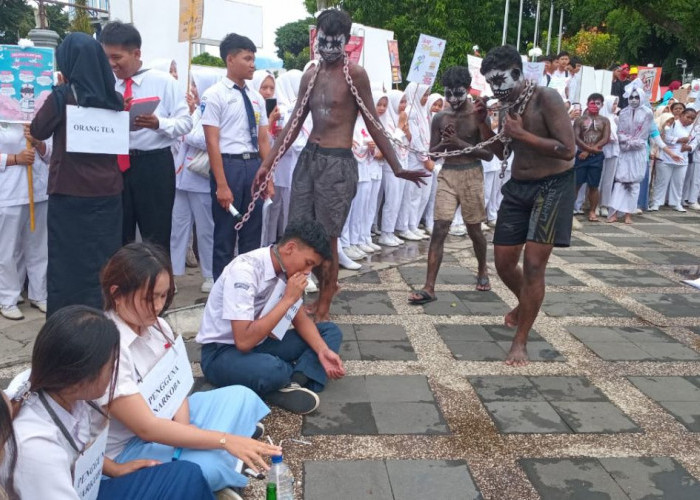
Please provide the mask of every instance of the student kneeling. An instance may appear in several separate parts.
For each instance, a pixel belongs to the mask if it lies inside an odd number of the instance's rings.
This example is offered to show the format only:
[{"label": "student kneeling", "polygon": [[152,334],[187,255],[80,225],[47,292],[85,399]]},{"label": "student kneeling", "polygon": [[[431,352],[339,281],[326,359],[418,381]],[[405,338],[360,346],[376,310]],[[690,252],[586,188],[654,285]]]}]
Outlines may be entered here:
[{"label": "student kneeling", "polygon": [[196,341],[202,344],[202,367],[205,377],[216,386],[241,385],[247,386],[271,403],[295,413],[305,414],[314,411],[320,402],[316,392],[322,391],[328,378],[339,379],[346,373],[338,353],[342,337],[340,329],[332,322],[315,324],[301,306],[308,275],[312,269],[331,257],[329,239],[323,227],[315,221],[292,221],[288,226],[280,242],[276,245],[255,250],[236,257],[224,270],[211,291]]}]

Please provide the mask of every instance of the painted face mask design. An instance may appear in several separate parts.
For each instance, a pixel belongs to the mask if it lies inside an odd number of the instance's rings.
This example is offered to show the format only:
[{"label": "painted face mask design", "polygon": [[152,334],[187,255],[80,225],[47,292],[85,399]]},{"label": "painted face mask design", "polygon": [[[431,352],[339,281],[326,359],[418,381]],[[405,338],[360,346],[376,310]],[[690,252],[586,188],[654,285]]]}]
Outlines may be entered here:
[{"label": "painted face mask design", "polygon": [[595,101],[588,102],[587,109],[590,114],[598,114],[599,112],[600,107],[599,103]]},{"label": "painted face mask design", "polygon": [[460,108],[463,103],[467,100],[468,92],[465,86],[462,86],[454,88],[445,87],[445,97],[447,101],[450,105],[453,110]]},{"label": "painted face mask design", "polygon": [[347,42],[345,35],[336,35],[334,36],[326,35],[323,30],[319,30],[317,36],[318,51],[323,60],[329,63],[335,62],[344,55],[344,49]]},{"label": "painted face mask design", "polygon": [[486,81],[490,85],[495,97],[500,100],[508,98],[520,78],[520,73],[517,69],[507,70],[501,70],[495,69],[488,72],[485,76]]},{"label": "painted face mask design", "polygon": [[641,102],[639,94],[635,91],[630,96],[628,100],[629,106],[634,109],[638,108],[640,106]]}]

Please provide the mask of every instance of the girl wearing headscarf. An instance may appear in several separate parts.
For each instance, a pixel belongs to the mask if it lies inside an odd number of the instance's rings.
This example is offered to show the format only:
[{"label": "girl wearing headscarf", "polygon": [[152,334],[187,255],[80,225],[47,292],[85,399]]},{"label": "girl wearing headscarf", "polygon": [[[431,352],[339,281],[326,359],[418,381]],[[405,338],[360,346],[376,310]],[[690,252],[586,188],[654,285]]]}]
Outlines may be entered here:
[{"label": "girl wearing headscarf", "polygon": [[99,308],[103,302],[98,276],[101,268],[122,243],[122,175],[118,167],[116,155],[106,154],[71,153],[66,151],[66,105],[75,105],[120,111],[124,109],[123,97],[115,91],[115,78],[103,49],[97,41],[85,33],[71,33],[57,49],[56,60],[65,82],[54,88],[52,94],[37,113],[30,127],[31,136],[39,141],[54,136],[48,181],[48,266],[47,271],[48,315],[69,304],[84,304]]},{"label": "girl wearing headscarf", "polygon": [[173,59],[163,58],[159,58],[152,61],[148,64],[148,68],[168,73],[176,80],[178,80],[177,62]]},{"label": "girl wearing headscarf", "polygon": [[610,138],[608,143],[602,147],[605,158],[602,170],[600,188],[600,216],[608,217],[608,207],[612,196],[612,192],[615,175],[620,149],[617,133],[618,124],[617,110],[617,106],[619,99],[617,96],[609,95],[604,98],[604,103],[603,107],[600,111],[600,115],[608,118],[610,125]]},{"label": "girl wearing headscarf", "polygon": [[[419,186],[410,182],[405,184],[401,208],[396,226],[398,236],[405,240],[414,241],[430,238],[425,232],[417,228],[430,195],[432,177],[425,177],[426,186]],[[430,86],[410,82],[405,91],[408,106],[406,111],[408,118],[411,135],[410,145],[417,150],[428,152],[430,143],[430,126],[426,106],[430,90]],[[435,163],[426,155],[419,155],[409,152],[407,170],[424,170],[431,173]]]},{"label": "girl wearing headscarf", "polygon": [[[383,201],[381,224],[381,233],[378,243],[384,246],[395,247],[401,245],[402,241],[394,235],[396,227],[406,182],[394,176],[387,162],[383,166],[382,189]],[[407,101],[403,91],[397,90],[390,90],[388,94],[388,101],[387,118],[385,124],[386,129],[392,137],[407,146],[410,142],[411,134],[406,113]],[[403,168],[407,168],[408,154],[406,149],[395,146],[395,150]]]},{"label": "girl wearing headscarf", "polygon": [[[377,252],[382,248],[372,241],[372,227],[376,218],[383,175],[383,170],[385,162],[382,154],[376,146],[373,140],[370,139],[369,143],[368,160],[368,164],[371,187],[368,199],[367,209],[363,214],[361,243]],[[376,111],[382,125],[386,130],[389,120],[388,111],[388,95],[381,90],[373,90],[372,93]]]},{"label": "girl wearing headscarf", "polygon": [[[430,194],[423,214],[425,230],[426,234],[432,234],[434,222],[434,209],[437,186],[437,177],[442,165],[442,160],[436,160],[432,174],[432,182],[430,190]],[[431,124],[433,118],[438,112],[442,111],[445,102],[443,96],[437,92],[430,95],[426,104],[426,108],[428,111],[428,123]]]},{"label": "girl wearing headscarf", "polygon": [[[276,81],[274,76],[269,70],[256,70],[251,81],[252,88],[260,94],[265,100],[274,98],[276,91]],[[281,129],[278,123],[280,119],[281,115],[279,107],[275,107],[269,115],[268,117],[270,132],[270,141],[272,145],[277,134]]]},{"label": "girl wearing headscarf", "polygon": [[[192,114],[193,129],[186,135],[176,158],[176,189],[172,217],[172,228],[170,242],[171,261],[174,276],[185,275],[186,255],[194,221],[196,227],[197,244],[201,273],[204,280],[201,286],[202,293],[209,293],[213,285],[213,271],[212,267],[213,251],[213,238],[214,224],[211,207],[211,200],[207,150],[201,118],[204,104],[200,104]],[[192,71],[192,83],[198,95],[202,95],[205,91],[221,79],[221,75],[213,71],[198,69]],[[205,171],[192,167],[202,163],[207,165]]]}]

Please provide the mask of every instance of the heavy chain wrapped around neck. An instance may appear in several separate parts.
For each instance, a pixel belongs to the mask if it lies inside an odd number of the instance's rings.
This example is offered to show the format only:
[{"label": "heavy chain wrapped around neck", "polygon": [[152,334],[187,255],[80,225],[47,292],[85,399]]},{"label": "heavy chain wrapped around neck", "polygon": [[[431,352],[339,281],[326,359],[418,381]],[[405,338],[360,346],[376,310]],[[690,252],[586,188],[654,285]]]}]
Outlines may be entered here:
[{"label": "heavy chain wrapped around neck", "polygon": [[[525,88],[523,92],[513,104],[510,108],[515,109],[515,113],[522,116],[535,90],[536,86],[533,82],[528,80]],[[503,158],[501,162],[501,170],[498,178],[503,179],[508,166],[508,159],[511,153],[511,148],[512,138],[503,135],[502,140],[503,144]],[[503,121],[499,125],[499,135],[503,134]],[[501,115],[502,117],[508,110],[503,110]]]}]

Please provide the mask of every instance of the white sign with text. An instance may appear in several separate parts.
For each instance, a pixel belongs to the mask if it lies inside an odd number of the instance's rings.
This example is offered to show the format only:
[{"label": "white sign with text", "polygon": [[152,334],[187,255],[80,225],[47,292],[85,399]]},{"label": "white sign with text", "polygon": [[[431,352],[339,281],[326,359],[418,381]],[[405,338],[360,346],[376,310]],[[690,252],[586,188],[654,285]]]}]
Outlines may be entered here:
[{"label": "white sign with text", "polygon": [[129,113],[97,108],[83,107],[66,105],[66,151],[72,153],[115,154],[129,154]]},{"label": "white sign with text", "polygon": [[[293,320],[303,303],[303,298],[300,298],[294,305],[285,312],[285,314],[275,327],[273,328],[271,333],[278,339],[281,340],[289,329]],[[284,295],[287,284],[284,280],[278,278],[278,281],[268,301],[259,316],[262,317],[269,313],[279,302]]]}]

